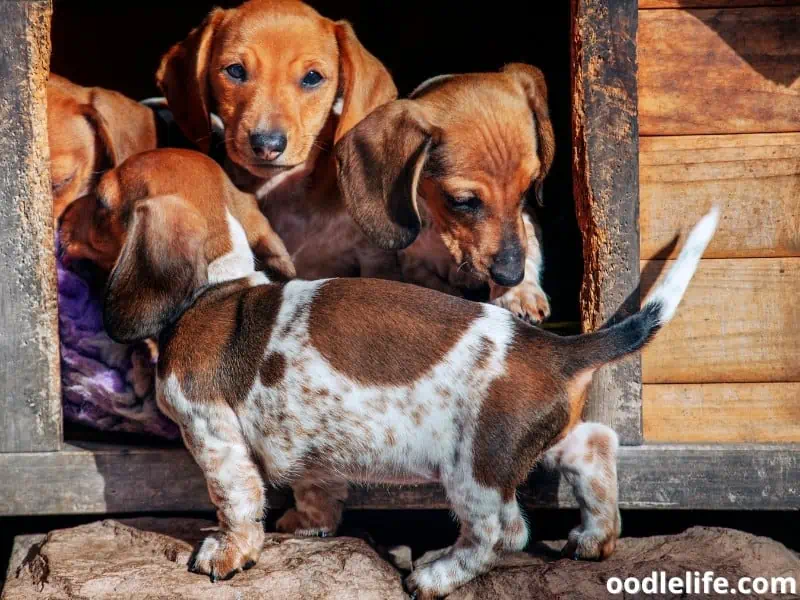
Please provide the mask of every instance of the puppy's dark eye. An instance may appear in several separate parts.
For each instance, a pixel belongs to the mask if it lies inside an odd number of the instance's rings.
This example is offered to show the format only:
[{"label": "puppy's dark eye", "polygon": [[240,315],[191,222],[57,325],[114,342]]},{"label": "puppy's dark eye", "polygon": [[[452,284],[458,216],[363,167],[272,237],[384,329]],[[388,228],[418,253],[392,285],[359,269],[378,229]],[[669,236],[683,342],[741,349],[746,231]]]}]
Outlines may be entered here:
[{"label": "puppy's dark eye", "polygon": [[470,213],[477,212],[483,206],[481,201],[476,195],[453,196],[445,193],[445,195],[447,202],[451,209],[461,212]]},{"label": "puppy's dark eye", "polygon": [[325,78],[318,72],[314,70],[311,70],[304,76],[301,82],[301,86],[305,88],[314,88],[320,85]]},{"label": "puppy's dark eye", "polygon": [[236,63],[232,64],[225,68],[225,72],[233,79],[237,81],[245,81],[247,76],[246,70],[243,65]]}]

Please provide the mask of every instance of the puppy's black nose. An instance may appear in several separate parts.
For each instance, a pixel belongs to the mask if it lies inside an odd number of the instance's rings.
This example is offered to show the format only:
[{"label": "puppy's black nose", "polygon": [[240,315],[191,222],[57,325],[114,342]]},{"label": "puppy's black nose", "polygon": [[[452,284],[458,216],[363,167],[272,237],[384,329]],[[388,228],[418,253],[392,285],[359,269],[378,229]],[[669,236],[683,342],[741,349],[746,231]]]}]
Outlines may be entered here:
[{"label": "puppy's black nose", "polygon": [[278,129],[266,132],[257,132],[250,135],[250,141],[252,149],[255,155],[270,161],[277,159],[285,150],[288,142],[286,134]]},{"label": "puppy's black nose", "polygon": [[495,255],[492,266],[489,269],[492,280],[499,285],[506,287],[512,287],[517,285],[523,280],[525,271],[524,258],[524,254],[519,239],[512,242],[503,244],[500,252]]}]

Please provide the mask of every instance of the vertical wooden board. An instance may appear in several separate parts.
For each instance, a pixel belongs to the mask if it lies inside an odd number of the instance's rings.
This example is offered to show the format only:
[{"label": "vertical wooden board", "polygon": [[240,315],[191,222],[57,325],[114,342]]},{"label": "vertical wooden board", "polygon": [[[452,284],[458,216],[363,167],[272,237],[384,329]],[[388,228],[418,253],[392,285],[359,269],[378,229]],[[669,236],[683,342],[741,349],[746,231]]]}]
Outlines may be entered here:
[{"label": "vertical wooden board", "polygon": [[51,6],[48,0],[7,0],[0,3],[0,152],[3,158],[0,172],[0,329],[0,452],[47,451],[59,449],[61,442],[61,411],[56,281],[46,122],[46,83],[48,75],[50,46],[49,33]]},{"label": "vertical wooden board", "polygon": [[[712,259],[702,260],[674,319],[664,327],[642,353],[643,383],[719,383],[800,382],[800,301],[800,258],[765,258],[761,259]],[[642,262],[642,294],[651,289],[654,278],[664,267],[663,261]]]},{"label": "vertical wooden board", "polygon": [[800,443],[800,383],[781,383],[660,384],[643,385],[643,420],[645,442],[652,443]]},{"label": "vertical wooden board", "polygon": [[775,257],[800,256],[800,133],[750,134],[732,135],[649,137],[640,139],[640,221],[642,258],[675,258],[681,245],[672,243],[678,234],[684,235],[714,203],[720,203],[722,210],[720,226],[704,255],[706,258]]},{"label": "vertical wooden board", "polygon": [[[633,312],[639,307],[637,294],[639,250],[638,175],[637,73],[636,52],[637,6],[635,0],[572,0],[573,172],[576,210],[583,241],[584,279],[581,291],[582,326],[585,331],[595,330],[612,316]],[[638,355],[599,370],[593,381],[586,417],[612,426],[618,433],[623,444],[641,444],[641,381],[640,360]]]},{"label": "vertical wooden board", "polygon": [[800,132],[800,6],[789,7],[641,11],[638,41],[639,59],[639,127],[642,135],[682,135],[722,133]]}]

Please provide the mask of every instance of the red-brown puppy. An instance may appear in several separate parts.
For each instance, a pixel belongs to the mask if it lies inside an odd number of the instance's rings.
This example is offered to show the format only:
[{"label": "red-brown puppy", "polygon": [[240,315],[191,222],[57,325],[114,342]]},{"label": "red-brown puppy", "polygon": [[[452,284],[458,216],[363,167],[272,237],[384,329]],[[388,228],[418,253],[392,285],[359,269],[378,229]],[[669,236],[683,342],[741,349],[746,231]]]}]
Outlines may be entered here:
[{"label": "red-brown puppy", "polygon": [[56,222],[69,204],[78,198],[90,192],[98,177],[103,171],[116,166],[128,157],[138,152],[155,148],[157,144],[156,116],[153,110],[117,92],[97,87],[90,88],[77,85],[58,75],[50,73],[47,90],[48,136],[50,151],[50,166],[55,218]]},{"label": "red-brown puppy", "polygon": [[[130,220],[139,204],[145,202],[172,207],[176,215],[185,213],[189,222],[177,225],[170,243],[180,247],[184,242],[178,234],[191,225],[201,227],[206,237],[198,259],[208,265],[209,281],[229,279],[242,273],[251,273],[255,267],[271,269],[279,279],[292,279],[296,274],[285,247],[259,209],[254,196],[237,189],[218,164],[202,153],[184,149],[157,149],[136,154],[103,176],[98,183],[96,192],[79,198],[65,212],[60,225],[61,245],[67,261],[89,260],[107,273],[112,269],[126,240]],[[153,264],[154,276],[167,268],[162,264]],[[172,287],[168,278],[162,282],[165,287]]]},{"label": "red-brown puppy", "polygon": [[549,301],[540,285],[542,261],[538,226],[525,210],[527,200],[542,200],[542,184],[554,160],[555,142],[547,105],[547,90],[542,72],[530,65],[512,64],[496,73],[439,76],[419,86],[409,99],[394,101],[376,109],[341,139],[336,148],[340,186],[351,213],[373,242],[388,250],[399,250],[403,280],[458,295],[471,288],[489,285],[491,301],[534,323],[550,315]]},{"label": "red-brown puppy", "polygon": [[[587,335],[560,337],[530,326],[496,306],[472,302],[413,285],[377,279],[351,278],[273,283],[263,273],[255,273],[249,246],[225,237],[227,263],[241,268],[213,268],[221,259],[209,260],[211,215],[185,193],[143,200],[128,211],[126,241],[108,281],[104,310],[107,332],[120,343],[158,336],[157,400],[161,409],[180,426],[185,443],[205,475],[211,500],[217,506],[220,529],[200,543],[189,567],[214,579],[230,577],[258,561],[264,540],[265,484],[302,483],[316,492],[307,498],[318,512],[340,516],[341,499],[327,490],[346,488],[347,481],[381,483],[440,480],[461,523],[461,537],[435,561],[413,571],[406,584],[422,598],[445,595],[492,567],[503,552],[521,550],[529,534],[516,499],[516,489],[540,459],[562,472],[577,496],[583,522],[570,533],[566,551],[576,558],[603,558],[612,552],[620,532],[616,478],[616,434],[604,425],[581,422],[587,388],[596,369],[639,350],[673,316],[716,226],[719,212],[715,209],[694,228],[673,267],[637,313],[615,325]],[[108,186],[127,197],[128,179],[119,175]]]},{"label": "red-brown puppy", "polygon": [[255,192],[266,215],[289,249],[300,277],[308,279],[331,276],[382,275],[385,270],[396,272],[394,257],[371,244],[347,214],[337,188],[332,145],[374,108],[395,98],[398,93],[385,67],[362,46],[348,22],[333,22],[298,0],[251,0],[234,9],[212,11],[202,23],[163,57],[156,79],[176,119],[188,137],[206,151],[211,151],[210,114],[217,114],[225,126],[224,144],[233,181],[244,189]]}]

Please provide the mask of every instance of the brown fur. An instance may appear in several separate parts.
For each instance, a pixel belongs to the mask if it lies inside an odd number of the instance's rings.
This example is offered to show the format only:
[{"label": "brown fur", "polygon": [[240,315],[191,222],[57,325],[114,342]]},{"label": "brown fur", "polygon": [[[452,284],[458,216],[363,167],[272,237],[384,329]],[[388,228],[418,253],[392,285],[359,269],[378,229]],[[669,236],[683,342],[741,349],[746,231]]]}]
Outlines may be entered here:
[{"label": "brown fur", "polygon": [[116,166],[135,153],[155,148],[157,144],[155,115],[152,110],[117,92],[101,88],[79,86],[55,74],[50,74],[47,91],[48,135],[54,219],[57,221],[67,207],[78,198],[90,192],[100,173]]},{"label": "brown fur", "polygon": [[[456,268],[465,265],[478,280],[500,286],[493,269],[511,248],[520,248],[515,264],[524,259],[530,239],[522,219],[524,204],[529,191],[541,201],[541,187],[554,159],[554,136],[547,109],[547,94],[542,73],[529,65],[511,64],[499,72],[451,76],[426,86],[410,100],[398,100],[377,108],[336,145],[340,184],[349,210],[373,242],[386,249],[415,253],[414,241],[425,227],[438,237]],[[481,202],[477,210],[467,211],[454,207],[449,199],[476,198]],[[415,250],[421,261],[431,252],[427,249]],[[430,266],[432,272],[441,271],[441,267]]]},{"label": "brown fur", "polygon": [[[394,285],[382,280],[364,280],[358,288],[342,285],[334,280],[324,286],[325,292],[312,306],[309,322],[310,341],[333,367],[348,377],[362,383],[386,385],[407,384],[417,379],[426,372],[455,345],[471,322],[480,316],[480,307],[476,304],[464,305],[439,301],[434,306],[432,299],[436,294],[428,290],[410,295],[406,285]],[[399,344],[417,348],[416,352],[403,356],[392,351]],[[341,342],[346,335],[347,344]]]},{"label": "brown fur", "polygon": [[[530,335],[526,326],[518,325],[517,341],[508,348],[506,375],[497,378],[490,385],[487,398],[480,412],[474,445],[473,469],[477,480],[487,486],[514,490],[527,476],[537,459],[561,435],[565,434],[568,426],[568,394],[569,378],[562,373],[561,366],[564,359],[560,342],[547,335]],[[548,369],[531,369],[530,365],[548,363]]]},{"label": "brown fur", "polygon": [[[239,187],[258,193],[264,211],[290,251],[300,277],[309,278],[380,273],[393,265],[384,266],[385,256],[370,245],[344,210],[337,188],[331,148],[337,140],[374,108],[396,97],[397,91],[385,67],[361,45],[348,22],[327,20],[309,6],[296,0],[251,0],[234,9],[212,11],[199,27],[164,55],[156,78],[184,134],[208,152],[211,132],[210,112],[214,111],[225,124],[225,145],[231,174]],[[279,156],[266,158],[255,153],[249,140],[253,133],[279,131],[286,135],[287,146]],[[304,88],[300,82],[311,69],[324,77],[315,88]],[[233,64],[241,65],[246,72],[246,81],[233,80],[225,69]],[[334,114],[335,101],[343,103],[341,115]]]},{"label": "brown fur", "polygon": [[257,376],[267,385],[281,380],[286,368],[285,358],[279,355],[270,355],[265,361],[264,354],[280,304],[281,286],[264,286],[246,289],[235,283],[214,290],[200,297],[192,310],[178,324],[163,335],[160,346],[164,349],[159,360],[159,374],[174,373],[188,394],[208,402],[224,402],[233,407],[240,405],[245,399]]}]

